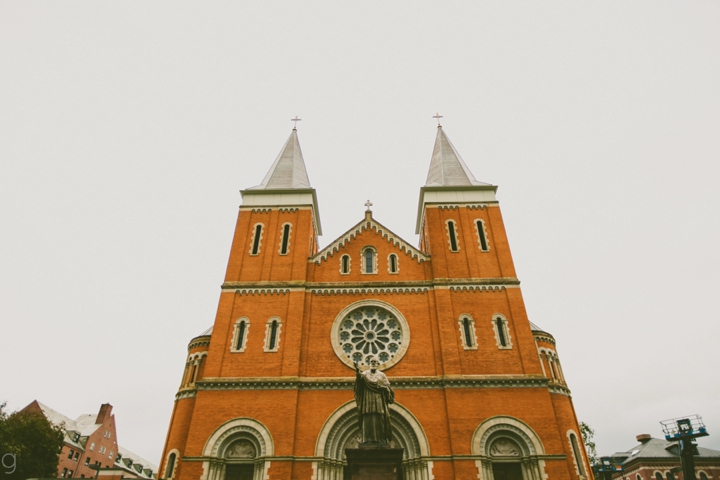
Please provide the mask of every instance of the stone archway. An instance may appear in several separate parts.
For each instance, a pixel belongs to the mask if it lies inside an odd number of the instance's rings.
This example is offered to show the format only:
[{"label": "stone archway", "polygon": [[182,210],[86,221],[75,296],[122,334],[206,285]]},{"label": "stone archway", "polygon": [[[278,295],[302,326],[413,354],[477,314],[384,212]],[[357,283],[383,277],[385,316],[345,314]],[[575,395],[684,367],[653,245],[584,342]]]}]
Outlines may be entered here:
[{"label": "stone archway", "polygon": [[478,468],[478,478],[482,480],[542,480],[546,479],[544,462],[541,458],[545,453],[544,447],[539,437],[528,425],[516,418],[507,416],[497,416],[484,421],[476,430],[472,439],[471,452],[481,458],[475,462]]},{"label": "stone archway", "polygon": [[[343,480],[343,470],[347,463],[345,459],[345,448],[355,448],[361,440],[361,436],[355,402],[350,401],[337,409],[327,420],[322,428],[316,444],[315,455],[324,459],[313,464],[315,472],[313,480]],[[431,480],[431,463],[427,459],[430,453],[427,438],[420,424],[411,412],[401,405],[396,403],[389,406],[393,430],[391,446],[404,448],[403,464],[404,476],[405,480]]]},{"label": "stone archway", "polygon": [[203,456],[212,458],[203,462],[203,474],[200,480],[225,480],[244,479],[251,476],[252,480],[266,480],[270,462],[265,459],[274,455],[274,442],[268,430],[262,423],[250,418],[238,418],[229,421],[217,428],[209,438],[203,450]]}]

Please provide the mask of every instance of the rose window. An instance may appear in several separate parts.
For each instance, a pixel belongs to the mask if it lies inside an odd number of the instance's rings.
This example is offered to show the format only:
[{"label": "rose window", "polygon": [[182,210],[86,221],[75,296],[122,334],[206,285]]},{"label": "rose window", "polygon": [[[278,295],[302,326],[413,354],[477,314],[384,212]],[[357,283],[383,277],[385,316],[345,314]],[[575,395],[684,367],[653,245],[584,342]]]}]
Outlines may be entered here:
[{"label": "rose window", "polygon": [[375,305],[368,305],[353,309],[336,320],[337,336],[336,352],[346,364],[351,365],[355,362],[364,365],[369,365],[370,358],[377,357],[382,366],[390,366],[400,359],[407,347],[408,334],[407,325],[402,317],[382,307]]}]

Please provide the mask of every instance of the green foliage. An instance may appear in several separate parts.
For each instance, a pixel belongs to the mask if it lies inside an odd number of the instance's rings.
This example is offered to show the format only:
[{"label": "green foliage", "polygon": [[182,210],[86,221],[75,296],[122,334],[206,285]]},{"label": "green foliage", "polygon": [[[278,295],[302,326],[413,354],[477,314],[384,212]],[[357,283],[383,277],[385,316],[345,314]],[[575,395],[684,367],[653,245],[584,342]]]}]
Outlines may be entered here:
[{"label": "green foliage", "polygon": [[56,477],[58,472],[59,455],[62,449],[65,432],[63,427],[52,425],[41,412],[25,411],[15,412],[8,414],[5,410],[6,403],[1,403],[0,408],[0,479],[5,480],[23,480],[28,478],[51,477]]},{"label": "green foliage", "polygon": [[580,422],[580,428],[583,439],[591,465],[595,465],[599,462],[596,449],[596,445],[593,439],[595,431],[587,424],[583,422]]}]

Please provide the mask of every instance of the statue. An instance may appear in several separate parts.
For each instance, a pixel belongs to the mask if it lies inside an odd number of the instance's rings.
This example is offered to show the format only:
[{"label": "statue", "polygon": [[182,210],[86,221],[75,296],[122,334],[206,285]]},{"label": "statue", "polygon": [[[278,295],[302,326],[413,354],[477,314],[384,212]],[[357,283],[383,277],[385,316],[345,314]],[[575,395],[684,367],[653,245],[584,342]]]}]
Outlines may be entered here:
[{"label": "statue", "polygon": [[362,373],[357,363],[355,363],[356,377],[354,391],[362,436],[362,444],[376,443],[389,445],[391,438],[391,428],[390,415],[388,406],[394,402],[394,393],[385,374],[378,370],[379,362],[377,358],[373,357],[369,360],[370,368]]}]

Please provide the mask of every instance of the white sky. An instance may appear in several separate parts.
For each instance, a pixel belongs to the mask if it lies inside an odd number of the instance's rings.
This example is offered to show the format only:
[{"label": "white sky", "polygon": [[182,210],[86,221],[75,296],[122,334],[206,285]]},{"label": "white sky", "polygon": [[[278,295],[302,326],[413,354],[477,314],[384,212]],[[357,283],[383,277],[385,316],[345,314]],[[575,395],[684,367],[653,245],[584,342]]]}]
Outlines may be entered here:
[{"label": "white sky", "polygon": [[259,184],[290,132],[295,114],[311,183],[317,188],[325,245],[362,218],[366,199],[373,200],[375,218],[413,244],[418,192],[427,175],[436,127],[432,115],[440,111],[446,132],[478,180],[499,185],[498,195],[531,321],[554,334],[579,419],[593,425],[600,454],[629,449],[640,432],[661,436],[659,420],[694,413],[703,415],[711,435],[699,444],[720,450],[720,366],[717,297],[720,276],[720,3],[711,1],[495,2],[101,2],[0,2],[0,353],[0,399],[16,410],[36,399],[69,416],[96,412],[103,401],[114,404],[120,444],[158,463],[189,341],[213,323],[242,189]]}]

